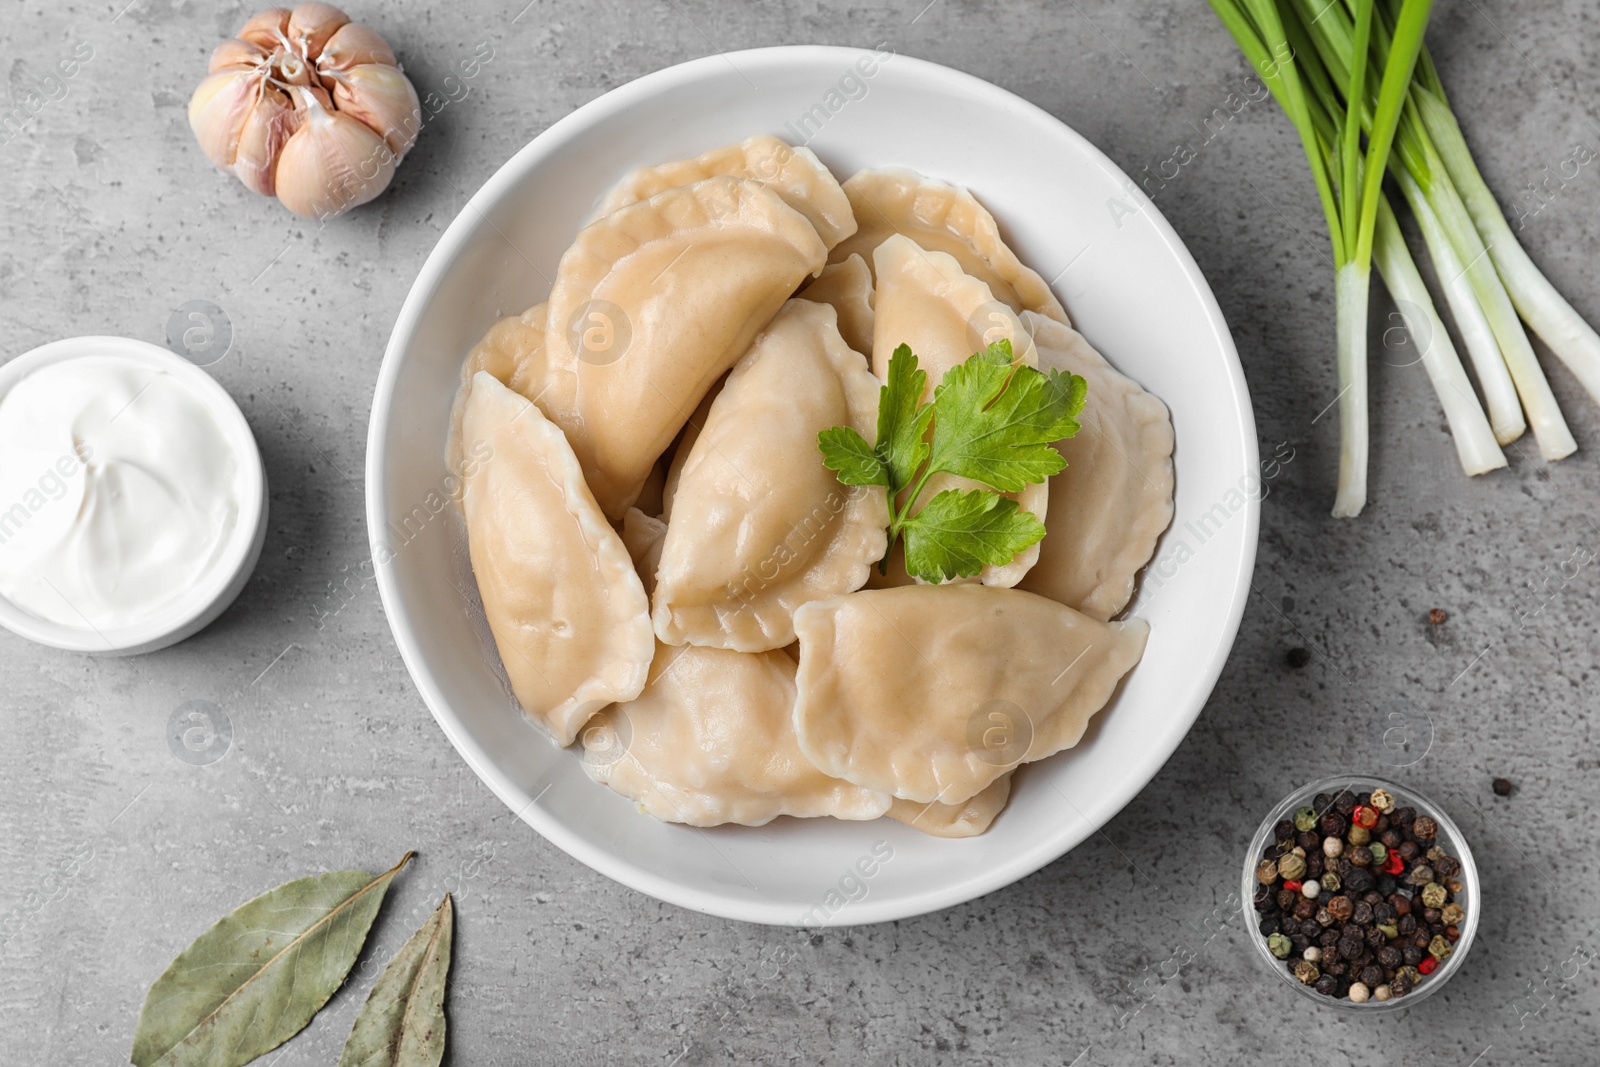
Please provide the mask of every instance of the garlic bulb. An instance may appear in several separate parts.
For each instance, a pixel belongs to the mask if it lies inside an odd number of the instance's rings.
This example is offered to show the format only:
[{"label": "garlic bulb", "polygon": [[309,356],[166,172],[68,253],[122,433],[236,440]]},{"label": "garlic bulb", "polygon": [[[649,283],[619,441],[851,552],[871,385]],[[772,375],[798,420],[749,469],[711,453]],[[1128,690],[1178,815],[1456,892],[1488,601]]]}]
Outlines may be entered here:
[{"label": "garlic bulb", "polygon": [[189,121],[200,147],[216,166],[258,194],[275,195],[289,209],[307,217],[330,218],[377,197],[389,184],[397,165],[414,143],[423,118],[417,95],[383,37],[330,4],[308,1],[292,9],[274,8],[256,14],[211,54],[209,73],[190,98]]}]

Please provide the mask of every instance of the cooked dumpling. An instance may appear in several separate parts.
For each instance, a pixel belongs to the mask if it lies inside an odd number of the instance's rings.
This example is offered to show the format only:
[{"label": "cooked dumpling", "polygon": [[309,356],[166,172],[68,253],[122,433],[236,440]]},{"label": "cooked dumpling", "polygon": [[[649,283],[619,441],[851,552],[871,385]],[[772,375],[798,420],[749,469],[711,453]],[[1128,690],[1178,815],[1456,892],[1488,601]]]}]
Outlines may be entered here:
[{"label": "cooked dumpling", "polygon": [[976,836],[985,832],[1010,799],[1012,772],[1008,771],[977,794],[965,801],[952,804],[933,803],[927,804],[896,798],[892,802],[886,816],[932,836],[948,838],[962,838]]},{"label": "cooked dumpling", "polygon": [[797,747],[791,715],[795,693],[795,662],[782,651],[751,654],[708,648],[659,645],[646,687],[637,699],[605,709],[583,732],[585,770],[595,779],[636,802],[640,811],[665,821],[707,826],[729,823],[762,825],[781,815],[865,820],[879,817],[889,808],[889,797],[824,775],[808,762]]},{"label": "cooked dumpling", "polygon": [[923,248],[953,255],[967,273],[986,283],[996,297],[1014,311],[1035,310],[1066,324],[1066,313],[1041,276],[1023,264],[1002,238],[993,216],[965,189],[899,167],[860,171],[843,184],[859,227],[855,234],[832,249],[831,262],[841,262],[856,252],[871,262],[873,251],[892,234],[906,235]]},{"label": "cooked dumpling", "polygon": [[819,272],[827,252],[810,223],[763,184],[725,176],[670,190],[617,211],[583,229],[561,260],[549,302],[545,347],[546,376],[538,404],[567,433],[595,498],[609,519],[618,520],[639,493],[652,468],[709,388],[740,356],[805,277]]},{"label": "cooked dumpling", "polygon": [[1024,322],[1033,332],[1042,367],[1072,372],[1087,379],[1089,401],[1080,417],[1081,429],[1075,437],[1055,443],[1068,467],[1050,479],[1050,491],[1055,500],[1072,502],[1053,511],[1046,536],[1039,546],[1039,561],[1019,585],[1101,620],[1114,618],[1130,601],[1138,571],[1149,561],[1173,514],[1173,431],[1166,405],[1113,368],[1072,328],[1025,311]]},{"label": "cooked dumpling", "polygon": [[808,219],[829,249],[856,231],[857,225],[848,199],[836,179],[808,148],[791,146],[772,135],[757,135],[744,141],[711,150],[697,157],[634,170],[613,187],[597,209],[596,219],[670,189],[721,176],[760,181]]},{"label": "cooked dumpling", "polygon": [[663,486],[662,517],[664,521],[670,521],[673,500],[685,465],[694,443],[706,423],[712,405],[721,391],[726,379],[724,374],[711,388],[701,400],[680,433],[674,445]]},{"label": "cooked dumpling", "polygon": [[794,617],[801,648],[794,719],[802,752],[824,773],[919,803],[957,804],[979,793],[1019,763],[1042,759],[1077,744],[1093,714],[1107,703],[1121,678],[1141,657],[1149,629],[1143,621],[1103,623],[1033,593],[974,585],[938,585],[862,591],[800,607]]},{"label": "cooked dumpling", "polygon": [[[994,298],[987,284],[963,272],[960,264],[951,255],[921,248],[911,239],[895,234],[881,243],[874,253],[877,275],[873,355],[873,369],[878,378],[887,379],[891,354],[901,344],[909,345],[929,377],[925,397],[929,400],[945,372],[989,344],[1008,339],[1019,362],[1037,367],[1033,342],[1018,316]],[[1017,554],[1009,564],[984,567],[979,579],[986,585],[1015,586],[1038,560],[1037,544]],[[1049,492],[1048,483],[1036,483],[1011,496],[1021,508],[1047,523]],[[942,490],[981,488],[979,482],[941,473],[930,479],[920,499],[924,504]],[[890,574],[874,577],[874,585],[908,584],[902,559],[891,559]]]},{"label": "cooked dumpling", "polygon": [[486,371],[505,385],[531,399],[544,378],[542,350],[548,304],[541,303],[516,316],[500,319],[470,351],[463,365],[460,384],[452,404],[450,434],[447,446],[447,458],[451,472],[461,472],[465,457],[461,447],[461,426],[473,379],[479,371]]},{"label": "cooked dumpling", "polygon": [[731,371],[685,461],[675,489],[653,597],[653,620],[659,640],[756,652],[781,648],[794,640],[793,613],[802,604],[859,588],[886,548],[887,502],[883,487],[845,487],[823,463],[817,434],[833,425],[851,425],[870,441],[875,437],[879,382],[839,335],[832,307],[803,300],[790,301]]},{"label": "cooked dumpling", "polygon": [[561,746],[570,745],[585,722],[604,705],[635,698],[644,686],[654,647],[646,595],[623,543],[597,507],[566,438],[534,405],[484,371],[474,377],[462,427],[466,442],[487,444],[491,457],[469,473],[465,481],[464,506],[470,556],[489,626],[514,692],[529,718],[546,728]]},{"label": "cooked dumpling", "polygon": [[809,283],[796,295],[800,298],[831,305],[837,313],[839,330],[849,347],[871,359],[872,354],[874,321],[872,274],[863,257],[853,254],[841,262],[829,264],[815,280]]},{"label": "cooked dumpling", "polygon": [[656,583],[656,573],[667,528],[666,523],[635,508],[630,507],[624,516],[621,537],[647,595],[653,594]]}]

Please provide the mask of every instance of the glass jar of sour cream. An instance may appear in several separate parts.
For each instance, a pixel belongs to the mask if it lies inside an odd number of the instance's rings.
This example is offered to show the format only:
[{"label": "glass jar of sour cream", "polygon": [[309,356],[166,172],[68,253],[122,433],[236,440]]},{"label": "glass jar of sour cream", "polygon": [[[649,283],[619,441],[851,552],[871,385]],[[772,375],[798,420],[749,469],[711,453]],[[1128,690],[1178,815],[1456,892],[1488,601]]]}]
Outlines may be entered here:
[{"label": "glass jar of sour cream", "polygon": [[207,625],[238,594],[258,557],[265,530],[265,482],[254,438],[232,398],[204,371],[162,348],[129,339],[87,336],[47,345],[0,366],[0,623],[32,640],[77,651],[138,652],[165,646]]}]

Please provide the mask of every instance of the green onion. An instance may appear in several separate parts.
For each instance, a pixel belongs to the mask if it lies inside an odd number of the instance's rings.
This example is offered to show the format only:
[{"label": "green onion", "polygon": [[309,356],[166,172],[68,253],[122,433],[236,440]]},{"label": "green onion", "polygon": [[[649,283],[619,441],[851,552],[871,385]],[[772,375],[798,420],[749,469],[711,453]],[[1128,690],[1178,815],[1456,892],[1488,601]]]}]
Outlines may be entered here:
[{"label": "green onion", "polygon": [[[1506,444],[1520,436],[1525,424],[1507,390],[1507,371],[1547,461],[1570,455],[1577,448],[1488,250],[1420,116],[1413,87],[1409,86],[1395,158],[1391,164],[1422,227],[1480,376],[1498,439]],[[1358,62],[1359,9],[1355,23],[1337,2],[1314,8],[1324,0],[1294,0],[1309,28],[1316,50],[1335,77]],[[1382,58],[1393,45],[1386,27],[1379,25],[1369,38],[1373,54]],[[1477,311],[1467,308],[1455,283],[1464,275]],[[1498,349],[1498,359],[1488,348],[1479,327],[1486,322]],[[1369,95],[1374,89],[1370,78],[1363,82]]]},{"label": "green onion", "polygon": [[[1377,19],[1374,0],[1356,0],[1350,59],[1342,78],[1343,107],[1327,71],[1318,69],[1305,24],[1286,0],[1209,0],[1227,30],[1255,66],[1295,126],[1314,178],[1328,226],[1336,270],[1336,328],[1341,440],[1338,488],[1333,515],[1355,517],[1365,505],[1369,441],[1367,370],[1367,325],[1370,276],[1384,175],[1404,111],[1433,0],[1403,0],[1391,40],[1379,65],[1377,96],[1368,101],[1368,52]],[[1364,155],[1359,146],[1363,127],[1369,132]]]}]

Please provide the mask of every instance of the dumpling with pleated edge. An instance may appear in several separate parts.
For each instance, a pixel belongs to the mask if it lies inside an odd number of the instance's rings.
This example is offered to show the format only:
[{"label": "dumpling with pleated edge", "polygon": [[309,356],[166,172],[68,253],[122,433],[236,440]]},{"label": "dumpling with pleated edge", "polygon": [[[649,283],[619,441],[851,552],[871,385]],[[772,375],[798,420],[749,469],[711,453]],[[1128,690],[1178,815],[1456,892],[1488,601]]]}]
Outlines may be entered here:
[{"label": "dumpling with pleated edge", "polygon": [[880,486],[844,486],[824,464],[817,435],[833,426],[850,425],[870,441],[875,437],[879,382],[839,335],[832,307],[798,299],[790,301],[734,367],[711,408],[676,481],[652,604],[653,621],[659,640],[756,652],[780,648],[794,641],[793,614],[799,605],[859,588],[887,546],[887,492]]},{"label": "dumpling with pleated edge", "polygon": [[667,528],[667,524],[659,518],[649,516],[638,508],[630,507],[624,516],[621,532],[621,538],[634,563],[636,571],[647,595],[653,594],[656,582],[656,573]]},{"label": "dumpling with pleated edge", "polygon": [[883,816],[891,803],[886,795],[823,775],[808,761],[797,746],[791,714],[795,697],[795,662],[782,650],[752,654],[712,648],[658,645],[648,684],[637,698],[602,711],[583,732],[585,770],[592,778],[634,801],[639,810],[660,820],[704,827],[728,823],[759,826],[781,815],[866,820]]},{"label": "dumpling with pleated edge", "polygon": [[966,838],[980,835],[988,830],[1010,799],[1013,772],[1008,771],[975,795],[965,801],[949,804],[935,802],[926,804],[895,798],[886,814],[890,818],[931,836],[947,838]]},{"label": "dumpling with pleated edge", "polygon": [[873,251],[888,237],[898,233],[915,241],[920,247],[952,255],[966,271],[989,286],[995,297],[1015,311],[1033,310],[1064,323],[1070,320],[1043,278],[1021,261],[1003,239],[995,219],[965,188],[927,177],[902,167],[859,171],[843,184],[858,224],[857,232],[833,248],[829,260],[840,263],[853,254],[861,254],[871,265]]},{"label": "dumpling with pleated edge", "polygon": [[658,457],[665,451],[709,388],[746,350],[803,279],[822,270],[827,250],[809,222],[763,184],[724,176],[673,189],[621,209],[586,227],[561,259],[549,301],[545,348],[545,380],[537,393],[542,410],[567,433],[595,497],[608,518],[619,520],[641,491]]},{"label": "dumpling with pleated edge", "polygon": [[470,447],[482,442],[489,456],[466,476],[463,501],[470,556],[488,623],[513,690],[527,717],[545,728],[562,747],[571,744],[583,724],[604,705],[638,696],[645,683],[654,648],[647,598],[625,547],[592,498],[567,438],[529,401],[482,370],[474,378],[463,421],[463,434]]},{"label": "dumpling with pleated edge", "polygon": [[[901,344],[909,345],[928,377],[924,399],[928,401],[946,372],[978,351],[1003,339],[1010,343],[1017,363],[1037,367],[1035,347],[1019,316],[993,295],[986,283],[964,272],[955,257],[923,248],[907,237],[895,235],[882,242],[873,253],[877,272],[874,325],[873,371],[886,381],[893,352]],[[1015,586],[1035,563],[1039,551],[1036,544],[1018,553],[1009,563],[985,566],[977,579],[986,585]],[[1020,493],[1004,494],[1017,501],[1020,508],[1046,523],[1050,496],[1048,482],[1029,484]],[[879,589],[912,583],[904,568],[903,545],[898,541],[882,575],[875,568],[868,584]],[[941,491],[985,488],[971,479],[941,473],[930,479],[919,500],[925,504]]]},{"label": "dumpling with pleated edge", "polygon": [[662,520],[670,522],[673,501],[686,464],[695,442],[706,423],[712,405],[721,391],[727,379],[725,374],[711,388],[696,407],[674,443],[667,467],[662,492]]},{"label": "dumpling with pleated edge", "polygon": [[1078,743],[1091,717],[1108,703],[1122,677],[1140,660],[1149,631],[1143,620],[1104,623],[1030,592],[976,585],[916,586],[856,592],[801,607],[794,618],[801,649],[794,716],[801,749],[821,772],[916,803],[957,804],[977,795],[1018,764],[1048,757]]},{"label": "dumpling with pleated edge", "polygon": [[596,212],[596,219],[670,189],[721,176],[760,181],[808,219],[829,249],[856,231],[857,226],[848,198],[835,178],[808,147],[794,147],[774,136],[761,134],[737,143],[715,148],[696,157],[633,170],[608,192]]},{"label": "dumpling with pleated edge", "polygon": [[829,304],[837,313],[840,333],[851,348],[871,359],[873,350],[873,281],[870,269],[861,256],[853,254],[841,262],[828,264],[816,279],[810,282],[797,294],[798,298]]},{"label": "dumpling with pleated edge", "polygon": [[1055,444],[1068,465],[1049,480],[1052,499],[1071,502],[1054,510],[1035,565],[1018,586],[1074,608],[1094,618],[1108,620],[1124,610],[1132,596],[1137,574],[1150,560],[1173,515],[1174,472],[1172,459],[1174,434],[1166,404],[1112,367],[1075,329],[1025,311],[1022,319],[1033,335],[1042,367],[1079,374],[1088,382],[1088,398],[1076,437]]},{"label": "dumpling with pleated edge", "polygon": [[[540,303],[518,315],[502,318],[493,325],[470,351],[463,364],[459,387],[452,403],[447,459],[451,472],[459,472],[467,459],[461,445],[463,419],[473,380],[479,371],[485,371],[513,390],[532,399],[531,386],[535,391],[543,379],[543,344],[548,304]],[[455,497],[459,505],[459,491]]]}]

